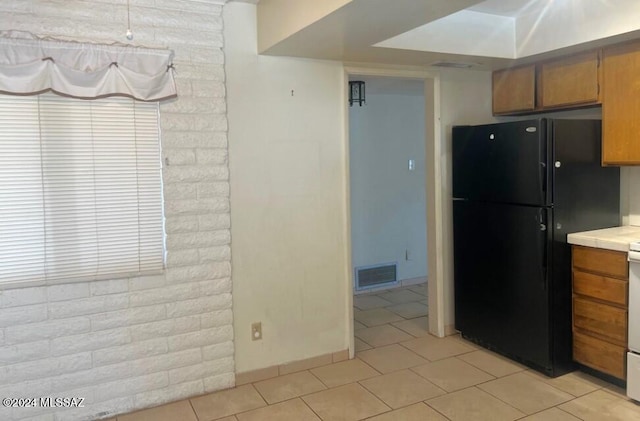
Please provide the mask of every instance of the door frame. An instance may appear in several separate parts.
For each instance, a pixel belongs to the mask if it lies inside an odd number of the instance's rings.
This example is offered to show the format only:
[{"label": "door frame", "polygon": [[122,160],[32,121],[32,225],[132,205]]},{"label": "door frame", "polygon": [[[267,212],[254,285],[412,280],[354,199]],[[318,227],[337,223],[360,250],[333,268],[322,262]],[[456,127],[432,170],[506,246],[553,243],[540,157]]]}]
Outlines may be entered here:
[{"label": "door frame", "polygon": [[[428,294],[429,333],[439,337],[445,336],[444,312],[445,264],[449,259],[451,254],[444,246],[444,215],[447,210],[444,194],[442,167],[442,135],[440,113],[441,108],[440,87],[440,78],[438,73],[421,70],[407,70],[390,68],[344,65],[344,92],[348,92],[349,75],[372,76],[419,79],[424,80],[425,116],[426,173],[427,245],[428,278],[427,288]],[[354,358],[355,350],[354,343],[353,298],[354,274],[352,268],[350,172],[349,162],[349,105],[344,105],[345,127],[344,146],[346,184],[345,188],[346,218],[347,223],[344,242],[347,246],[347,313],[348,317],[347,342],[349,346],[350,358]],[[347,104],[346,97],[343,103]]]}]

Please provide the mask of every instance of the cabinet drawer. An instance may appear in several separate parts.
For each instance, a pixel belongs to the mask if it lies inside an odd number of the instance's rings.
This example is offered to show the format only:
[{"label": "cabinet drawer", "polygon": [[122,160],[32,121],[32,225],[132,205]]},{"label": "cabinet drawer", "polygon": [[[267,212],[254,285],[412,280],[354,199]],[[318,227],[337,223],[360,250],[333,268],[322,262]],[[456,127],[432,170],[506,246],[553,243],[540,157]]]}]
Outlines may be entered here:
[{"label": "cabinet drawer", "polygon": [[575,294],[587,296],[606,301],[626,307],[628,302],[628,281],[611,278],[600,275],[589,273],[574,269],[573,272],[573,290]]},{"label": "cabinet drawer", "polygon": [[625,366],[626,349],[624,347],[615,345],[589,336],[574,332],[573,341],[573,356],[574,360],[587,366],[621,379],[625,379],[625,375],[626,371]]},{"label": "cabinet drawer", "polygon": [[573,266],[581,269],[587,271],[624,279],[628,279],[628,272],[627,253],[603,249],[579,246],[573,246],[572,253]]},{"label": "cabinet drawer", "polygon": [[626,344],[627,336],[627,310],[616,307],[599,303],[585,299],[574,297],[573,302],[573,323],[575,328],[591,332],[604,338],[608,338],[622,345]]}]

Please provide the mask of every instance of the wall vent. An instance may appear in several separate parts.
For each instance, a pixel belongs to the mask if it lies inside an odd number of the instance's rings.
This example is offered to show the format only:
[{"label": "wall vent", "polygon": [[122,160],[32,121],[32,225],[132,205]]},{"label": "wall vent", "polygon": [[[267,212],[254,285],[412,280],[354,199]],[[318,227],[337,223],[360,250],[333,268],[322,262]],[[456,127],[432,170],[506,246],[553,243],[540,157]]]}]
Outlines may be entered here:
[{"label": "wall vent", "polygon": [[357,267],[355,269],[355,286],[357,291],[383,286],[398,284],[397,275],[397,263],[386,263],[377,265]]},{"label": "wall vent", "polygon": [[466,62],[439,61],[429,64],[432,66],[438,67],[453,68],[467,69],[473,67],[477,64]]}]

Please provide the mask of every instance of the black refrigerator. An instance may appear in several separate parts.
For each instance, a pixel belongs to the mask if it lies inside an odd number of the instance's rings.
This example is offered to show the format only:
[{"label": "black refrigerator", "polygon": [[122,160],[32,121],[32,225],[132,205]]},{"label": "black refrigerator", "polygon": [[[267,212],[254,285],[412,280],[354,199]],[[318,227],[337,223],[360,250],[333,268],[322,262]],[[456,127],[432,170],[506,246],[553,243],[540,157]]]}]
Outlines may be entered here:
[{"label": "black refrigerator", "polygon": [[617,226],[620,222],[619,168],[601,166],[601,122],[594,120],[540,119],[475,126],[457,126],[453,128],[452,146],[455,326],[465,338],[520,362],[549,376],[554,377],[573,370],[571,320],[571,251],[567,239],[567,233]]}]

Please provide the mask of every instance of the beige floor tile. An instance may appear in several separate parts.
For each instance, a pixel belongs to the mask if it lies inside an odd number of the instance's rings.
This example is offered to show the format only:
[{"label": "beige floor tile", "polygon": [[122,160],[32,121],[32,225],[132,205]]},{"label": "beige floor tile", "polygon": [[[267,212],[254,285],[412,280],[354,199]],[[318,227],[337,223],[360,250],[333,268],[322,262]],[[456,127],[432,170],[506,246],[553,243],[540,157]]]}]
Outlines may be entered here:
[{"label": "beige floor tile", "polygon": [[393,344],[384,347],[363,351],[356,356],[377,370],[382,373],[387,373],[413,367],[429,362],[405,348],[397,344]]},{"label": "beige floor tile", "polygon": [[375,309],[363,311],[354,314],[355,320],[367,326],[367,327],[371,327],[393,322],[405,320],[402,317],[390,311],[383,308],[378,308],[380,309]]},{"label": "beige floor tile", "polygon": [[598,388],[605,388],[608,386],[614,386],[609,383],[599,378],[593,376],[582,371],[575,371],[572,373],[583,381],[592,385]]},{"label": "beige floor tile", "polygon": [[566,412],[554,407],[524,418],[522,418],[522,421],[579,421],[581,420]]},{"label": "beige floor tile", "polygon": [[426,297],[428,295],[427,284],[418,284],[408,287],[408,289],[418,294],[422,295]]},{"label": "beige floor tile", "polygon": [[322,390],[327,389],[317,378],[308,371],[301,371],[303,372],[294,373],[255,383],[254,386],[262,396],[269,404],[273,404]]},{"label": "beige floor tile", "polygon": [[367,326],[355,320],[354,321],[354,330],[358,330],[366,328]]},{"label": "beige floor tile", "polygon": [[594,391],[600,388],[597,384],[587,381],[576,372],[569,373],[555,378],[551,378],[537,372],[530,370],[524,371],[524,373],[555,387],[574,396],[578,397]]},{"label": "beige floor tile", "polygon": [[364,329],[355,332],[355,336],[374,347],[378,347],[408,340],[413,338],[411,335],[389,324],[382,325]]},{"label": "beige floor tile", "polygon": [[406,332],[415,337],[423,337],[429,335],[428,328],[428,317],[419,317],[408,320],[397,322],[392,323],[392,325]]},{"label": "beige floor tile", "polygon": [[452,421],[510,421],[523,417],[525,414],[483,391],[473,387],[428,400],[427,403]]},{"label": "beige floor tile", "polygon": [[420,366],[412,368],[412,370],[444,390],[450,392],[462,389],[495,379],[494,377],[483,371],[469,364],[454,357],[433,362]]},{"label": "beige floor tile", "polygon": [[365,350],[372,349],[372,347],[368,344],[361,340],[356,337],[355,339],[354,337],[355,348],[355,352],[360,352]]},{"label": "beige floor tile", "polygon": [[302,398],[321,419],[325,421],[344,421],[359,420],[377,415],[390,410],[385,404],[357,383],[347,385],[306,396]]},{"label": "beige floor tile", "polygon": [[118,420],[125,421],[173,421],[177,420],[184,421],[197,421],[196,415],[193,410],[188,400],[185,400],[128,414],[118,416]]},{"label": "beige floor tile", "polygon": [[382,298],[386,300],[396,304],[412,302],[423,300],[425,297],[408,289],[399,289],[393,291],[377,294]]},{"label": "beige floor tile", "polygon": [[403,370],[359,382],[363,386],[375,395],[390,407],[395,409],[399,408],[445,394],[446,392],[418,375],[409,370]]},{"label": "beige floor tile", "polygon": [[353,299],[354,304],[358,309],[363,310],[368,310],[372,309],[385,307],[393,304],[393,303],[380,297],[376,295],[356,295]]},{"label": "beige floor tile", "polygon": [[288,401],[250,411],[237,415],[238,421],[281,421],[285,420],[308,421],[321,421],[308,406],[301,399],[294,399]]},{"label": "beige floor tile", "polygon": [[237,416],[231,416],[223,418],[216,420],[217,421],[237,421],[239,420],[235,417]]},{"label": "beige floor tile", "polygon": [[458,340],[469,347],[474,349],[475,350],[484,350],[490,352],[487,349],[480,346],[462,337],[463,336],[459,333],[454,333],[456,334],[450,335],[448,335],[455,338]]},{"label": "beige floor tile", "polygon": [[474,351],[474,349],[461,342],[461,341],[454,337],[437,338],[433,336],[425,336],[425,337],[414,339],[410,341],[404,342],[400,344],[421,356],[431,361],[434,361]]},{"label": "beige floor tile", "polygon": [[389,412],[369,419],[369,421],[447,421],[447,419],[432,408],[423,403],[419,403],[407,407]]},{"label": "beige floor tile", "polygon": [[407,319],[426,316],[428,315],[428,308],[426,305],[416,302],[411,302],[407,303],[403,303],[389,306],[385,308]]},{"label": "beige floor tile", "polygon": [[489,393],[521,411],[527,414],[532,414],[570,400],[574,398],[573,396],[553,387],[523,372],[510,375],[478,386],[481,389]]},{"label": "beige floor tile", "polygon": [[359,359],[353,359],[314,369],[310,371],[328,387],[334,387],[374,377],[379,375],[379,373]]},{"label": "beige floor tile", "polygon": [[218,392],[192,399],[191,400],[192,405],[197,415],[200,420],[212,420],[266,406],[266,403],[252,385],[245,385],[236,388]]},{"label": "beige floor tile", "polygon": [[518,372],[526,370],[527,368],[506,358],[486,350],[479,350],[458,356],[462,360],[496,377],[501,377]]},{"label": "beige floor tile", "polygon": [[603,389],[612,394],[626,400],[627,399],[626,390],[626,389],[616,385],[603,381],[602,388]]},{"label": "beige floor tile", "polygon": [[604,390],[598,390],[558,406],[559,408],[585,421],[623,421],[640,420],[640,407],[631,402],[618,397]]}]

